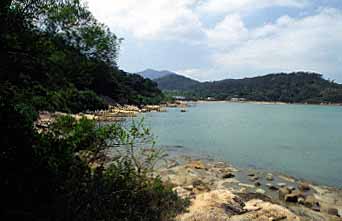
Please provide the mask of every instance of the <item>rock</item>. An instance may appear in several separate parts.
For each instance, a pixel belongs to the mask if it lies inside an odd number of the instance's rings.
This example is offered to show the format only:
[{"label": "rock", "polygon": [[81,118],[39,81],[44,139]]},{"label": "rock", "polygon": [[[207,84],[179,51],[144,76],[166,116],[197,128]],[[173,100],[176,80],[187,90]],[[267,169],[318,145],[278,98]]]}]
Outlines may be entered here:
[{"label": "rock", "polygon": [[167,166],[168,169],[178,166],[179,164],[177,161],[173,160],[169,162]]},{"label": "rock", "polygon": [[195,220],[199,221],[214,220],[227,220],[231,217],[245,212],[241,204],[240,200],[237,200],[237,196],[227,190],[215,190],[197,195],[195,199],[193,199],[191,205],[188,209],[188,212],[180,215],[175,220],[182,221],[191,221]]},{"label": "rock", "polygon": [[271,181],[273,181],[274,180],[273,175],[269,173],[269,174],[266,175],[266,180]]},{"label": "rock", "polygon": [[179,197],[184,199],[187,198],[189,198],[194,194],[190,191],[189,191],[182,187],[178,186],[174,188],[173,187],[173,191],[175,191],[178,195]]},{"label": "rock", "polygon": [[251,177],[256,176],[254,173],[249,173],[247,176]]},{"label": "rock", "polygon": [[294,191],[296,188],[293,186],[288,186],[287,188],[292,191]]},{"label": "rock", "polygon": [[314,196],[310,195],[306,197],[305,196],[304,206],[305,206],[311,209],[316,211],[320,211],[320,205],[316,198]]},{"label": "rock", "polygon": [[309,191],[310,189],[310,184],[304,182],[300,182],[302,183],[299,183],[298,188],[299,190],[304,191]]},{"label": "rock", "polygon": [[227,167],[226,163],[222,162],[217,162],[212,166],[215,168],[226,168]]},{"label": "rock", "polygon": [[224,179],[234,178],[235,176],[233,173],[229,172],[223,175],[222,176],[223,180]]},{"label": "rock", "polygon": [[186,190],[191,191],[195,188],[194,187],[193,185],[190,185],[182,187]]},{"label": "rock", "polygon": [[210,189],[207,184],[206,184],[201,180],[195,180],[195,182],[194,180],[192,184],[194,191],[195,192],[197,193],[202,192],[206,192],[210,191]]},{"label": "rock", "polygon": [[286,183],[277,183],[278,186],[282,188],[286,186]]},{"label": "rock", "polygon": [[270,190],[277,191],[279,188],[270,183],[267,183],[266,185]]},{"label": "rock", "polygon": [[289,176],[281,175],[278,176],[278,177],[283,180],[288,182],[295,183],[296,182],[295,179]]},{"label": "rock", "polygon": [[191,162],[184,167],[188,168],[199,169],[203,169],[207,170],[207,168],[205,164],[201,161],[193,161]]},{"label": "rock", "polygon": [[229,219],[229,220],[234,221],[247,221],[251,220],[255,221],[271,221],[269,220],[278,221],[282,220],[294,221],[298,221],[301,219],[300,218],[287,209],[279,205],[273,204],[269,202],[265,202],[261,200],[255,199],[246,202],[246,204],[244,208],[249,212],[243,214],[234,216]]},{"label": "rock", "polygon": [[284,199],[286,202],[297,203],[298,201],[299,196],[295,193],[289,193],[291,194],[286,194],[284,198]]},{"label": "rock", "polygon": [[289,188],[284,187],[282,188],[280,188],[279,191],[279,196],[278,194],[279,198],[279,199],[284,200],[285,200],[285,196],[291,193],[291,190],[287,189]]},{"label": "rock", "polygon": [[252,200],[247,203],[247,205],[245,205],[244,209],[248,211],[256,211],[261,209],[260,205],[259,207],[258,204],[259,203],[263,202],[262,200],[254,199],[256,200]]},{"label": "rock", "polygon": [[313,210],[317,212],[320,212],[320,207],[319,203],[315,204],[310,208]]},{"label": "rock", "polygon": [[258,188],[256,191],[256,193],[265,194],[267,192],[265,190]]},{"label": "rock", "polygon": [[329,215],[340,217],[338,209],[334,208],[329,208],[327,211]]},{"label": "rock", "polygon": [[242,187],[250,188],[254,188],[256,186],[253,185],[242,183],[237,184]]},{"label": "rock", "polygon": [[258,187],[259,186],[261,186],[261,183],[259,182],[255,182],[254,185]]},{"label": "rock", "polygon": [[260,178],[256,176],[254,176],[249,179],[249,180],[253,182],[254,181],[256,181]]},{"label": "rock", "polygon": [[303,197],[299,197],[298,199],[298,203],[302,205],[304,205],[305,199]]}]

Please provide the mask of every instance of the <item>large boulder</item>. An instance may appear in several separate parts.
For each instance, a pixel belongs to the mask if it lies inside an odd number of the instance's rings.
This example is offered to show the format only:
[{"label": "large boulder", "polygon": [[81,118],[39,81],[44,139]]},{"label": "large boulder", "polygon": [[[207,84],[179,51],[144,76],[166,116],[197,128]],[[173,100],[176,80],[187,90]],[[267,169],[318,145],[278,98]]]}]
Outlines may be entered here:
[{"label": "large boulder", "polygon": [[300,221],[300,218],[294,214],[289,210],[279,205],[268,202],[265,202],[261,200],[258,199],[254,199],[247,202],[244,208],[249,212],[239,215],[234,216],[229,220],[234,221],[251,221],[249,220],[258,221],[278,220],[285,221]]},{"label": "large boulder", "polygon": [[192,201],[187,213],[182,214],[178,216],[176,220],[181,221],[203,221],[229,220],[232,216],[246,212],[243,209],[244,205],[239,198],[229,191],[227,190],[214,190],[209,192],[200,194],[196,196],[196,198]]},{"label": "large boulder", "polygon": [[182,221],[247,221],[254,220],[258,221],[271,220],[299,221],[301,219],[287,209],[279,205],[278,205],[258,199],[254,199],[250,200],[246,203],[243,202],[243,198],[237,196],[227,190],[215,190],[197,195],[195,199],[193,199],[187,213],[181,214],[175,220]]}]

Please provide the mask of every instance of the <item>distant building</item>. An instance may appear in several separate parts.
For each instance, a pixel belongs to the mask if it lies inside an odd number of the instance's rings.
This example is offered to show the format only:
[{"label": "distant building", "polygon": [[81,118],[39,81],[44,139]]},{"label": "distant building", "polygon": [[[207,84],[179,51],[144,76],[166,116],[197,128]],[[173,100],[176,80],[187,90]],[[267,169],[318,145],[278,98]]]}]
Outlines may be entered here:
[{"label": "distant building", "polygon": [[235,102],[243,102],[247,100],[244,98],[231,98],[230,101]]},{"label": "distant building", "polygon": [[216,99],[212,97],[207,97],[207,100],[210,101],[214,101]]}]

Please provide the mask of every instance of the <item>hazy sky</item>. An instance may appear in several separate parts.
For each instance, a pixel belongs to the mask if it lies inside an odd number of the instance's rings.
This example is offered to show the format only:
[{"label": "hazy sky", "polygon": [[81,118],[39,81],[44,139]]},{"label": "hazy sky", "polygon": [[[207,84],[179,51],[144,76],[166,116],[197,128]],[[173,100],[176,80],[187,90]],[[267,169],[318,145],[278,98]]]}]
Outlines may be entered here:
[{"label": "hazy sky", "polygon": [[342,0],[88,0],[88,7],[100,21],[108,25],[117,36],[125,39],[122,44],[118,65],[126,71],[135,72],[149,68],[174,71],[199,80],[217,80],[227,78],[239,78],[277,72],[286,72],[302,70],[323,73],[324,77],[342,82]]}]

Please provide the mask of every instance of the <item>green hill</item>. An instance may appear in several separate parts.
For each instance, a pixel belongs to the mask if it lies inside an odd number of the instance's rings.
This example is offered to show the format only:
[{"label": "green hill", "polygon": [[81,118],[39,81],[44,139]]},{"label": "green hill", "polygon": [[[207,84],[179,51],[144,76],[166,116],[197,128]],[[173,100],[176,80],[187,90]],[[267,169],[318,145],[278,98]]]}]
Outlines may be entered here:
[{"label": "green hill", "polygon": [[158,85],[158,87],[162,90],[186,90],[199,84],[201,83],[197,81],[183,76],[181,75],[173,74],[171,74],[154,80]]},{"label": "green hill", "polygon": [[[173,91],[177,90],[179,95],[185,95],[190,98],[199,99],[206,99],[209,97],[219,100],[229,100],[233,98],[242,98],[247,100],[260,101],[275,101],[295,103],[295,102],[306,103],[319,103],[323,102],[330,103],[342,103],[342,85],[336,83],[323,78],[321,74],[305,72],[296,72],[292,73],[281,73],[249,78],[239,79],[228,79],[220,81],[198,83],[188,86],[180,87],[177,85],[187,85],[184,83],[179,81],[175,83],[167,78],[162,78],[162,84],[157,82],[161,89]],[[189,82],[188,78],[185,82]]]}]

